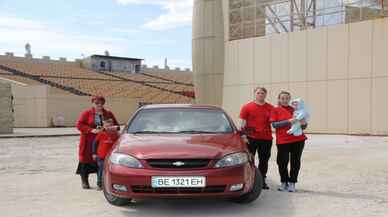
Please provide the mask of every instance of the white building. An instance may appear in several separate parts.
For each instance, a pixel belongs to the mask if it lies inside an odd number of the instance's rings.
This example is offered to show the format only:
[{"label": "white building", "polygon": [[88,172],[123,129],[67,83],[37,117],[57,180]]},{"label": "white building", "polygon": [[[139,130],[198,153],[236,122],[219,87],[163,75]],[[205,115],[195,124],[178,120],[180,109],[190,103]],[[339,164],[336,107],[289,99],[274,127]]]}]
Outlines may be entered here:
[{"label": "white building", "polygon": [[114,56],[102,55],[93,55],[91,56],[86,58],[82,61],[84,67],[89,68],[95,71],[121,72],[136,73],[140,72],[141,68],[141,63],[142,59],[123,57]]}]

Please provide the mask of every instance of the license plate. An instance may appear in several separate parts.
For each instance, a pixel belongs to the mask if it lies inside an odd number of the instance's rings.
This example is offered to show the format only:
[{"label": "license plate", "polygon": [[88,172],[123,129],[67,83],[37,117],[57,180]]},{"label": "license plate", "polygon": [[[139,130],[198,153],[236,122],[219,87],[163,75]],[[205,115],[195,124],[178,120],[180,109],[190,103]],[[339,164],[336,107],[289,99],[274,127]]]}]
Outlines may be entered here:
[{"label": "license plate", "polygon": [[199,176],[186,176],[182,177],[170,176],[155,176],[153,177],[152,178],[152,187],[155,188],[161,188],[166,187],[164,188],[173,187],[204,187],[207,185],[205,184],[206,180],[205,177]]}]

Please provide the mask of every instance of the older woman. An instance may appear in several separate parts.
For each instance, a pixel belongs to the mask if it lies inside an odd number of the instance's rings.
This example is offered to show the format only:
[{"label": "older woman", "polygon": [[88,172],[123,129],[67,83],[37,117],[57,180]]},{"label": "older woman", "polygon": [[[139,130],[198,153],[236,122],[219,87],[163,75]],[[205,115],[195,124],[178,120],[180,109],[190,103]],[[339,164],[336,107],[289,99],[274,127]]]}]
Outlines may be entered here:
[{"label": "older woman", "polygon": [[109,111],[104,108],[105,98],[101,96],[93,96],[92,99],[93,108],[88,109],[82,113],[77,123],[77,128],[80,132],[80,140],[78,154],[79,158],[79,162],[76,174],[79,174],[81,176],[82,186],[85,189],[89,189],[90,187],[88,179],[89,173],[97,173],[97,166],[95,161],[92,156],[92,144],[97,134],[102,130],[103,120],[106,119],[112,119],[114,123],[114,127],[119,130],[119,125],[117,121],[112,112]]}]

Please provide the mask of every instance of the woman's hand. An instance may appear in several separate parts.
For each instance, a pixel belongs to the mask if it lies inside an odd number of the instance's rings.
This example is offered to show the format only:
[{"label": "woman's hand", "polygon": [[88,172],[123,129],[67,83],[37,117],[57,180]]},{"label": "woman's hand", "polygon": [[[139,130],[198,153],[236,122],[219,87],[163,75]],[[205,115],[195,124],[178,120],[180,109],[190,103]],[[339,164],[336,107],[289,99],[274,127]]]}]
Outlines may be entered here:
[{"label": "woman's hand", "polygon": [[298,120],[294,118],[292,118],[288,120],[291,124],[293,124],[297,122]]},{"label": "woman's hand", "polygon": [[93,129],[91,132],[91,133],[96,134],[97,134],[102,131],[99,129]]},{"label": "woman's hand", "polygon": [[117,131],[118,130],[118,126],[111,126],[109,127],[104,127],[105,130],[110,131]]},{"label": "woman's hand", "polygon": [[97,155],[95,154],[92,155],[93,160],[96,160],[97,159]]}]

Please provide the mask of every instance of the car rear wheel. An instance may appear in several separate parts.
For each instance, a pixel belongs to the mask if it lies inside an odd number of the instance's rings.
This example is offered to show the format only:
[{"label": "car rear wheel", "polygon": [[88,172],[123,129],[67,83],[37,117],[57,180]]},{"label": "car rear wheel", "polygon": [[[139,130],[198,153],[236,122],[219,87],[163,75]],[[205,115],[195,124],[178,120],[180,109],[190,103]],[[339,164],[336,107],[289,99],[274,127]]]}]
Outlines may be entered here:
[{"label": "car rear wheel", "polygon": [[103,192],[106,199],[109,203],[115,206],[122,206],[129,205],[131,203],[132,199],[128,198],[123,198],[117,197],[109,193],[106,189],[105,184],[103,184]]},{"label": "car rear wheel", "polygon": [[237,198],[232,198],[231,201],[238,203],[247,204],[245,203],[250,203],[256,200],[260,195],[262,190],[263,184],[263,178],[259,170],[256,167],[255,172],[255,179],[251,191]]}]

